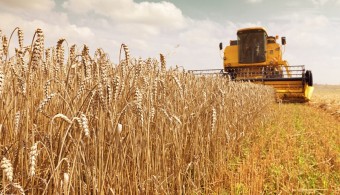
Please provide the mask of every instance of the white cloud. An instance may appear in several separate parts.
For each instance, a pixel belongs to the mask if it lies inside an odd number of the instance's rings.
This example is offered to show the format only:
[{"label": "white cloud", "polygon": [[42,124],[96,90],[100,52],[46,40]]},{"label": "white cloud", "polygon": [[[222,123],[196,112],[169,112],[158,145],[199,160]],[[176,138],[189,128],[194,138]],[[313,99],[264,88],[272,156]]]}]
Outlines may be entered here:
[{"label": "white cloud", "polygon": [[321,6],[325,6],[327,4],[332,5],[336,5],[336,6],[340,5],[340,0],[308,0],[310,1],[314,4],[313,5],[321,7]]},{"label": "white cloud", "polygon": [[329,0],[311,0],[314,5],[321,6],[325,5],[328,1],[329,3]]},{"label": "white cloud", "polygon": [[301,3],[303,2],[299,1],[287,1],[285,2],[286,6],[291,7],[297,7],[301,6]]},{"label": "white cloud", "polygon": [[55,5],[55,2],[52,0],[11,0],[1,0],[0,2],[0,6],[3,7],[10,9],[14,9],[27,10],[27,9],[37,11],[49,11],[53,9]]},{"label": "white cloud", "polygon": [[287,36],[287,43],[284,58],[292,65],[299,65],[303,64],[306,65],[306,69],[312,69],[316,83],[340,84],[340,81],[338,75],[340,60],[332,58],[338,55],[338,51],[334,48],[337,48],[340,41],[340,37],[335,35],[340,34],[340,29],[335,27],[337,24],[324,15],[320,15],[301,13],[296,13],[276,20],[280,22],[271,23],[268,28],[272,35]]},{"label": "white cloud", "polygon": [[[24,36],[24,45],[30,45],[33,37],[34,32],[37,28],[41,28],[43,30],[45,37],[45,45],[48,47],[55,46],[59,38],[66,38],[70,44],[76,43],[80,45],[88,41],[95,40],[95,35],[91,28],[87,27],[78,26],[74,24],[70,24],[66,16],[62,13],[50,13],[49,17],[56,18],[56,21],[53,23],[37,19],[31,20],[28,19],[15,14],[4,13],[0,13],[0,21],[2,21],[0,28],[5,35],[9,36],[12,31],[17,27],[23,28]],[[14,37],[10,45],[10,48],[17,47],[16,37]]]},{"label": "white cloud", "polygon": [[252,3],[260,3],[264,1],[265,0],[247,0],[247,2]]},{"label": "white cloud", "polygon": [[325,35],[329,35],[332,33],[327,30],[332,26],[331,21],[326,16],[322,15],[308,15],[300,13],[293,13],[288,16],[284,16],[277,19],[281,22],[271,23],[269,29],[270,30],[275,30],[278,32],[283,32],[287,36],[291,37],[296,42],[304,47],[310,47],[317,46],[319,47],[330,46],[328,39]]},{"label": "white cloud", "polygon": [[[216,33],[217,34],[220,34],[219,30],[220,31],[222,27],[218,24],[208,20],[201,21],[197,21],[191,20],[188,28],[183,32],[179,35],[179,38],[191,44],[193,44],[199,46],[203,46],[210,42],[215,41],[216,41],[217,37]],[[215,33],[215,36],[211,36],[214,35]]]},{"label": "white cloud", "polygon": [[173,4],[169,2],[164,1],[156,3],[152,2],[145,2],[137,3],[131,0],[69,0],[64,2],[63,7],[69,11],[73,11],[79,14],[84,14],[92,12],[101,16],[109,17],[113,21],[123,23],[141,23],[147,25],[154,25],[163,27],[167,27],[167,29],[177,29],[182,28],[185,24],[185,19],[180,9],[179,9]]},{"label": "white cloud", "polygon": [[[248,22],[236,23],[232,21],[216,22],[208,19],[204,20],[193,19],[183,15],[180,9],[171,3],[164,2],[158,3],[143,2],[137,3],[131,0],[85,0],[66,0],[63,11],[54,10],[49,12],[21,12],[0,8],[0,27],[7,36],[17,25],[24,30],[25,38],[25,45],[30,44],[35,28],[42,28],[45,34],[46,46],[54,46],[59,38],[64,37],[70,45],[76,43],[80,48],[85,42],[90,48],[90,53],[100,47],[108,52],[112,61],[117,63],[120,43],[126,43],[130,48],[131,56],[144,58],[151,57],[159,58],[159,53],[166,54],[168,66],[182,65],[185,69],[199,69],[222,68],[222,61],[218,47],[218,42],[223,42],[225,46],[232,40],[236,39],[236,31],[241,28],[253,26],[264,26],[271,35],[287,36],[287,44],[284,58],[291,64],[306,64],[306,69],[312,69],[317,83],[340,83],[337,73],[340,69],[336,69],[340,63],[336,49],[340,42],[340,37],[336,36],[340,31],[334,18],[330,19],[326,14],[311,12],[290,12],[282,16],[256,22],[256,18]],[[15,37],[11,44],[12,48],[17,46]],[[327,70],[334,70],[326,74]],[[7,8],[11,6],[6,2]],[[5,5],[2,1],[0,5]]]}]

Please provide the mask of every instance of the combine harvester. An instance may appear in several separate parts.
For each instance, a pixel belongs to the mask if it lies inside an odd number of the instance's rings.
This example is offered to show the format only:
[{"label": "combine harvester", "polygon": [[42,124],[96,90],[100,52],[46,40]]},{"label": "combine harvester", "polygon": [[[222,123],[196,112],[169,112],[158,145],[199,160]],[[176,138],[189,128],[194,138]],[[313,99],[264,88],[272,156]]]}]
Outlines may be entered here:
[{"label": "combine harvester", "polygon": [[[229,46],[225,47],[223,61],[224,59],[224,69],[194,70],[189,71],[195,74],[220,74],[228,77],[233,81],[248,81],[260,84],[268,85],[274,87],[276,91],[276,97],[278,101],[293,102],[305,102],[309,101],[313,92],[313,81],[312,72],[309,70],[305,70],[304,65],[290,66],[287,61],[282,59],[282,50],[286,44],[286,37],[281,37],[281,45],[276,42],[279,37],[268,36],[266,30],[261,27],[255,27],[253,28],[248,28],[237,30],[237,40],[231,40]],[[220,43],[220,50],[223,49],[222,43]]]}]

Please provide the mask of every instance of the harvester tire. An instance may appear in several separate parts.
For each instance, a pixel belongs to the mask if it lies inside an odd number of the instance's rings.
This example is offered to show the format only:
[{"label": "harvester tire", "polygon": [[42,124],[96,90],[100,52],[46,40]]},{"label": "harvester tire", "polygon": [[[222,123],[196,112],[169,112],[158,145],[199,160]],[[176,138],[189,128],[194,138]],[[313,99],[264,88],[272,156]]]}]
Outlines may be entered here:
[{"label": "harvester tire", "polygon": [[309,70],[307,70],[305,74],[306,78],[306,81],[309,86],[313,86],[313,76],[311,71]]}]

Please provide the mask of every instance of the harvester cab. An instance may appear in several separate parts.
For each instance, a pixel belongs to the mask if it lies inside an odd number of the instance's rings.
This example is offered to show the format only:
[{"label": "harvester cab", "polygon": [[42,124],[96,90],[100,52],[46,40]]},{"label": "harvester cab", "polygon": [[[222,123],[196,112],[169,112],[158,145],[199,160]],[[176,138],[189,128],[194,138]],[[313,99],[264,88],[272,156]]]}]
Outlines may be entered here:
[{"label": "harvester cab", "polygon": [[232,81],[248,81],[260,84],[269,85],[275,88],[277,100],[292,102],[304,102],[309,101],[313,92],[313,79],[311,70],[305,70],[305,65],[298,65],[290,66],[287,61],[282,59],[283,54],[282,50],[286,43],[286,38],[281,36],[281,44],[277,43],[279,36],[268,36],[267,31],[262,27],[254,27],[252,28],[245,28],[237,31],[237,40],[230,40],[230,44],[224,48],[221,42],[218,46],[223,53],[223,69],[219,71],[215,69],[209,70],[193,70],[192,72],[196,74],[205,73],[219,73],[229,77]]}]

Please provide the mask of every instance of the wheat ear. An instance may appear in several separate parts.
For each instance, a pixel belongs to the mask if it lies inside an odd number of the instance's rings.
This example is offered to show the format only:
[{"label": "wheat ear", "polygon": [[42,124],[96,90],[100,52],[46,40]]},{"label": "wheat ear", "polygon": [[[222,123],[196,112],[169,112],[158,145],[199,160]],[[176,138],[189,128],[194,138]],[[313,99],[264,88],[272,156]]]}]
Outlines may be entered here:
[{"label": "wheat ear", "polygon": [[20,111],[17,111],[15,115],[14,122],[14,131],[17,136],[19,128],[20,123],[21,115]]},{"label": "wheat ear", "polygon": [[80,118],[81,126],[83,127],[84,133],[86,137],[90,137],[90,133],[88,125],[88,120],[85,114],[81,113]]},{"label": "wheat ear", "polygon": [[4,156],[1,162],[1,167],[3,170],[8,180],[8,181],[12,182],[13,180],[13,168],[11,163],[10,160],[9,160],[5,157]]},{"label": "wheat ear", "polygon": [[72,121],[65,115],[60,113],[55,115],[54,115],[51,121],[52,121],[53,123],[54,119],[59,118],[63,119],[65,121],[70,124],[72,124]]},{"label": "wheat ear", "polygon": [[165,56],[162,54],[160,54],[161,69],[161,72],[164,73],[165,73],[166,69],[166,63]]},{"label": "wheat ear", "polygon": [[18,194],[25,195],[25,192],[22,186],[18,183],[11,183],[11,185],[20,193]]},{"label": "wheat ear", "polygon": [[30,167],[29,174],[32,178],[35,175],[36,163],[38,153],[37,146],[38,146],[38,142],[37,142],[35,143],[34,143],[30,149],[29,157]]},{"label": "wheat ear", "polygon": [[39,105],[37,110],[38,112],[42,112],[43,109],[46,105],[46,103],[47,105],[56,94],[53,93],[51,94],[44,99]]},{"label": "wheat ear", "polygon": [[137,113],[138,116],[140,121],[141,121],[141,124],[143,124],[143,119],[142,104],[142,95],[139,90],[140,89],[136,88],[135,95],[135,101],[136,105]]},{"label": "wheat ear", "polygon": [[215,129],[216,122],[217,120],[217,115],[216,110],[214,107],[212,110],[211,125],[211,131],[213,132]]},{"label": "wheat ear", "polygon": [[2,93],[4,88],[5,80],[5,76],[2,70],[0,68],[0,99],[2,97]]},{"label": "wheat ear", "polygon": [[21,51],[23,47],[23,43],[24,35],[22,29],[18,28],[17,35],[18,33],[18,40],[20,49]]}]

